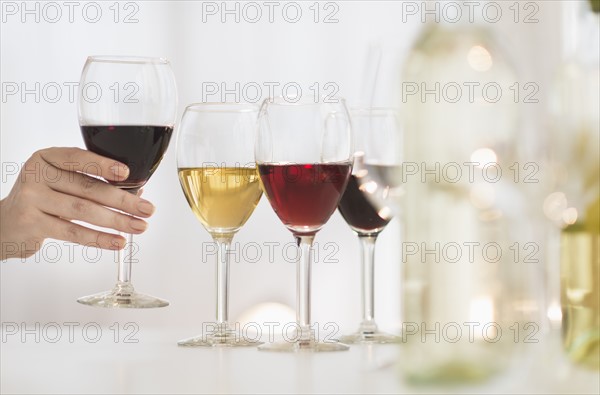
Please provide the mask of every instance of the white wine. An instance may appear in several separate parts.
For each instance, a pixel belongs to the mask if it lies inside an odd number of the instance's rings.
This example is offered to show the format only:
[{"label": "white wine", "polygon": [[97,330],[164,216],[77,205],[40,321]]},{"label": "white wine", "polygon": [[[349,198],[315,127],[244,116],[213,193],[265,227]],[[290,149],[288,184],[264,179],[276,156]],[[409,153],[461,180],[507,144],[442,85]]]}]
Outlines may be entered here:
[{"label": "white wine", "polygon": [[262,195],[257,168],[231,167],[205,167],[203,168],[178,168],[178,174],[184,193],[189,204],[196,216],[213,237],[232,235],[244,225],[254,210]]},{"label": "white wine", "polygon": [[561,302],[563,314],[563,340],[565,349],[570,358],[577,363],[596,370],[600,369],[600,286],[599,282],[600,270],[600,198],[587,210],[585,223],[577,223],[568,227],[562,232],[561,243]]}]

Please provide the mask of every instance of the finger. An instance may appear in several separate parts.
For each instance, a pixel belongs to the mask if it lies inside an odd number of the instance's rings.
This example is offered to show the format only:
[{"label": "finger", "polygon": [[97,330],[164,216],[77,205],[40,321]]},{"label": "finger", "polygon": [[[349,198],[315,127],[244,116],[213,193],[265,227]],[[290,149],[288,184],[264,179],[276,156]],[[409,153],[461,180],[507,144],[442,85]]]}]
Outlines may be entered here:
[{"label": "finger", "polygon": [[145,218],[149,217],[154,213],[155,209],[154,205],[148,201],[133,194],[125,191],[96,178],[85,175],[85,174],[65,172],[61,170],[62,173],[56,178],[56,182],[46,184],[53,190],[68,195],[76,196],[91,201],[95,202],[101,205],[119,210],[135,216]]},{"label": "finger", "polygon": [[113,250],[118,250],[123,248],[126,242],[125,238],[121,236],[94,230],[62,219],[45,214],[47,218],[43,221],[46,225],[46,233],[49,238],[71,242],[87,246],[91,246],[104,249]]},{"label": "finger", "polygon": [[53,191],[39,200],[38,206],[44,213],[71,220],[77,220],[86,222],[90,224],[113,229],[123,232],[137,234],[143,233],[147,228],[148,224],[144,221],[138,218],[126,215],[116,211],[111,210],[96,203],[85,199]]},{"label": "finger", "polygon": [[63,170],[74,172],[75,171],[102,177],[108,180],[115,181],[121,181],[126,179],[129,175],[129,170],[126,165],[118,161],[98,155],[92,152],[78,148],[53,147],[38,151],[39,154],[46,163]]}]

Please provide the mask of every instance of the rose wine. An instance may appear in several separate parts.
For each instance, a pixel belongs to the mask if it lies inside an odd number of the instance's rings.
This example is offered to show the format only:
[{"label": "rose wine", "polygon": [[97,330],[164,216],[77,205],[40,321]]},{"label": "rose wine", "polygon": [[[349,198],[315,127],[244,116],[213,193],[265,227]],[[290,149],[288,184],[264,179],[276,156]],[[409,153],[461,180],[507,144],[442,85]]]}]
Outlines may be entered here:
[{"label": "rose wine", "polygon": [[385,219],[380,216],[377,209],[368,199],[365,191],[361,190],[361,185],[358,176],[352,175],[349,180],[348,184],[339,204],[338,209],[345,220],[355,232],[362,234],[374,234],[378,233],[389,223],[390,219]]},{"label": "rose wine", "polygon": [[245,224],[257,205],[262,195],[258,174],[256,168],[230,167],[208,167],[204,168],[180,168],[178,171],[180,182],[187,200],[194,213],[206,229],[214,236],[233,233],[237,231]]},{"label": "rose wine", "polygon": [[174,128],[166,126],[116,125],[114,126],[81,126],[82,135],[87,149],[98,154],[121,162],[127,165],[130,170],[129,176],[125,181],[111,183],[123,189],[134,189],[142,187],[149,179],[158,166],[168,146]]},{"label": "rose wine", "polygon": [[308,235],[316,233],[328,220],[336,208],[347,184],[351,171],[351,164],[347,162],[340,163],[316,164],[260,164],[258,167],[264,190],[274,210],[280,219],[288,229],[297,234]]}]

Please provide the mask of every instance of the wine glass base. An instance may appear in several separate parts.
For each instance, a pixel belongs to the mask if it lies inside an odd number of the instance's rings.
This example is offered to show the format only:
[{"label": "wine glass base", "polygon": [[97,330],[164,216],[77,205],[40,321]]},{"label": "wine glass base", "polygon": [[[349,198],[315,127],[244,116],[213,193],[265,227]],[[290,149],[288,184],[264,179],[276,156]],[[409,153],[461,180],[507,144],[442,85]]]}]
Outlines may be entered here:
[{"label": "wine glass base", "polygon": [[345,351],[349,349],[348,345],[338,342],[318,342],[314,340],[307,341],[283,342],[270,343],[261,345],[258,349],[261,351],[288,352],[322,352]]},{"label": "wine glass base", "polygon": [[113,290],[99,293],[79,298],[77,302],[85,305],[98,307],[113,308],[154,308],[165,307],[169,305],[168,301],[155,297],[135,292],[132,286],[123,286],[117,285]]},{"label": "wine glass base", "polygon": [[190,347],[255,347],[261,345],[263,342],[256,341],[252,341],[242,338],[231,331],[224,334],[219,334],[201,335],[179,341],[177,346]]},{"label": "wine glass base", "polygon": [[352,334],[340,337],[340,341],[347,344],[386,344],[401,343],[401,337],[390,334],[384,332],[374,331],[376,332],[371,331],[369,332],[359,331]]}]

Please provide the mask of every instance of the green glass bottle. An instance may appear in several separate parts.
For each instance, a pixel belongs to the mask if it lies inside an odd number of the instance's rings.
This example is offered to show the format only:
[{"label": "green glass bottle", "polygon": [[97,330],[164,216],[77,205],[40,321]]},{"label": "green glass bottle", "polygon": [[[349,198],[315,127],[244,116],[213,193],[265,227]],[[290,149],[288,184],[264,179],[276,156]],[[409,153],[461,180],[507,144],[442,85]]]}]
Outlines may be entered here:
[{"label": "green glass bottle", "polygon": [[552,104],[554,147],[554,158],[558,176],[558,190],[553,196],[560,196],[562,203],[553,219],[562,228],[560,248],[560,296],[562,315],[562,333],[564,349],[570,359],[579,365],[596,370],[600,369],[600,154],[600,86],[599,82],[600,64],[600,22],[598,1],[586,2],[571,3],[577,15],[577,25],[573,28],[575,48],[561,67],[557,75]]},{"label": "green glass bottle", "polygon": [[[518,153],[524,137],[520,128],[520,110],[510,87],[520,80],[506,53],[494,37],[491,24],[463,18],[463,22],[432,23],[427,25],[412,49],[404,66],[402,82],[402,97],[405,127],[403,219],[405,228],[403,243],[403,345],[400,360],[403,377],[412,384],[438,384],[480,382],[506,370],[514,358],[518,346],[523,343],[523,330],[529,324],[539,327],[539,318],[530,316],[536,305],[536,281],[533,264],[524,263],[524,256],[518,256],[535,225],[529,210],[531,206],[523,189],[522,173],[516,181],[515,166],[524,166]],[[462,9],[463,15],[469,15],[467,9]]]}]

